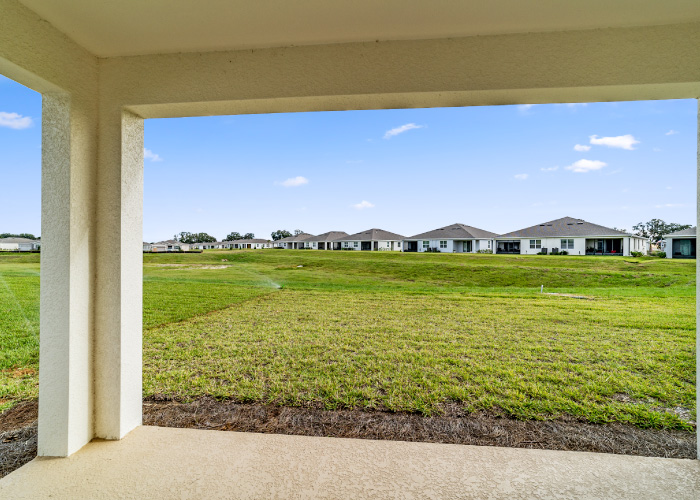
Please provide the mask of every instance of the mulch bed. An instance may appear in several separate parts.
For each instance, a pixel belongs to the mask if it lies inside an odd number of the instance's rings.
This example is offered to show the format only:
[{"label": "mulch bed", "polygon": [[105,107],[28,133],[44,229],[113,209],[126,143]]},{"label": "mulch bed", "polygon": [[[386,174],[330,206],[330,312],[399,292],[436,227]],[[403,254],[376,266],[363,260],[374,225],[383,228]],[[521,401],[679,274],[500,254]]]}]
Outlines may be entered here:
[{"label": "mulch bed", "polygon": [[[443,416],[425,417],[417,414],[356,410],[326,410],[318,408],[281,407],[272,405],[235,403],[206,397],[187,403],[170,400],[166,397],[144,399],[143,417],[144,425],[246,432],[441,443],[595,452],[658,457],[696,459],[696,436],[694,432],[671,430],[643,429],[623,424],[592,424],[570,417],[544,421],[523,421],[488,412],[465,414],[457,405],[446,407]],[[36,430],[37,402],[26,402],[0,414],[0,478],[29,461],[36,455]]]}]

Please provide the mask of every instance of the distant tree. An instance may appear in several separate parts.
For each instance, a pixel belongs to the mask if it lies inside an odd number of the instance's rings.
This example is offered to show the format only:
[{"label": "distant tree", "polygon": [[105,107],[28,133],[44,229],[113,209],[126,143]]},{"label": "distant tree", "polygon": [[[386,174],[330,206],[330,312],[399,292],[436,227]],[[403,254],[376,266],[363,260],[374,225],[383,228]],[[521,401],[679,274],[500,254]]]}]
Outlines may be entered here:
[{"label": "distant tree", "polygon": [[34,234],[26,233],[15,234],[11,233],[0,233],[0,238],[23,238],[35,240],[39,239],[33,235]]},{"label": "distant tree", "polygon": [[292,236],[292,235],[289,231],[285,230],[278,230],[271,233],[271,236],[274,241],[277,241],[284,238]]},{"label": "distant tree", "polygon": [[628,233],[629,232],[625,229],[617,228],[618,227],[613,227],[613,229],[624,233]]},{"label": "distant tree", "polygon": [[298,236],[299,234],[303,234],[303,231],[299,229],[295,229],[294,232],[294,236]]},{"label": "distant tree", "polygon": [[641,222],[633,227],[636,235],[648,238],[654,243],[659,243],[663,236],[674,232],[692,227],[691,225],[687,225],[675,223],[667,223],[659,219],[652,219],[651,221],[644,223]]},{"label": "distant tree", "polygon": [[215,237],[203,232],[198,233],[182,232],[175,235],[174,238],[177,241],[188,244],[199,243],[214,242],[218,240]]},{"label": "distant tree", "polygon": [[193,243],[201,243],[216,242],[217,238],[208,234],[204,232],[201,232],[196,234]]},{"label": "distant tree", "polygon": [[243,239],[243,235],[242,237],[241,234],[237,232],[230,232],[226,237],[226,241],[233,241]]},{"label": "distant tree", "polygon": [[243,239],[254,239],[255,237],[254,233],[246,233],[243,235]]}]

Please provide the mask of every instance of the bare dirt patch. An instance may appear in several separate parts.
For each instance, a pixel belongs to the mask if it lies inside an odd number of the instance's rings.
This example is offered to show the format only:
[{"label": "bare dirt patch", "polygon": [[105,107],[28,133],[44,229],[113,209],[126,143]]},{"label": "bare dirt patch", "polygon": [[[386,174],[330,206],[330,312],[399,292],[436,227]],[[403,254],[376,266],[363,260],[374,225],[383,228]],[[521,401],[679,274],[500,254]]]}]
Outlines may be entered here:
[{"label": "bare dirt patch", "polygon": [[38,401],[28,401],[26,402],[22,402],[10,409],[0,413],[0,432],[4,432],[12,430],[17,430],[33,424],[38,418]]},{"label": "bare dirt patch", "polygon": [[544,295],[558,296],[577,299],[586,300],[595,300],[595,298],[594,297],[578,295],[563,293],[545,292]]},{"label": "bare dirt patch", "polygon": [[426,417],[416,414],[379,411],[339,410],[332,411],[313,408],[285,407],[256,404],[242,404],[203,398],[190,403],[182,403],[175,401],[158,401],[153,398],[144,401],[144,424],[161,426],[299,435],[461,444],[594,452],[674,458],[696,458],[696,437],[694,432],[671,430],[645,429],[623,424],[592,424],[570,417],[544,421],[522,421],[487,412],[465,414],[457,407],[447,408],[444,416]]},{"label": "bare dirt patch", "polygon": [[[417,414],[353,410],[325,410],[317,408],[283,407],[259,404],[244,404],[217,400],[206,397],[187,404],[162,398],[145,399],[143,406],[144,425],[245,432],[440,443],[594,452],[672,458],[696,459],[696,435],[692,432],[673,430],[644,429],[624,424],[592,424],[570,417],[544,421],[522,421],[487,412],[466,414],[457,406],[447,407],[444,416],[426,417]],[[36,457],[36,422],[38,406],[35,402],[25,402],[0,414],[0,478]]]},{"label": "bare dirt patch", "polygon": [[37,429],[36,422],[38,414],[38,405],[36,401],[21,403],[9,410],[0,413],[0,478],[1,478],[30,461],[36,456],[37,444]]}]

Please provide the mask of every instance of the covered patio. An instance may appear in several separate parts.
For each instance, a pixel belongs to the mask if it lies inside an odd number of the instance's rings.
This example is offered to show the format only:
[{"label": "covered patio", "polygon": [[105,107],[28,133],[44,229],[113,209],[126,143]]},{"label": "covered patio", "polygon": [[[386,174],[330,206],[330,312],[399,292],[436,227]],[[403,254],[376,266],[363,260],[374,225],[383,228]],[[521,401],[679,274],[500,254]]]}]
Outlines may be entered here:
[{"label": "covered patio", "polygon": [[681,0],[647,2],[588,0],[585,10],[569,2],[543,4],[535,0],[471,1],[444,3],[390,0],[337,3],[318,0],[258,3],[215,0],[201,4],[180,0],[97,2],[86,0],[0,0],[0,73],[42,94],[42,227],[39,458],[0,481],[1,498],[109,498],[288,497],[583,498],[697,498],[700,493],[699,461],[448,445],[246,434],[142,427],[142,242],[144,119],[157,118],[257,113],[695,98],[700,97],[700,3]]},{"label": "covered patio", "polygon": [[586,255],[598,255],[621,256],[623,255],[623,242],[622,238],[598,238],[596,239],[586,239],[585,243]]}]

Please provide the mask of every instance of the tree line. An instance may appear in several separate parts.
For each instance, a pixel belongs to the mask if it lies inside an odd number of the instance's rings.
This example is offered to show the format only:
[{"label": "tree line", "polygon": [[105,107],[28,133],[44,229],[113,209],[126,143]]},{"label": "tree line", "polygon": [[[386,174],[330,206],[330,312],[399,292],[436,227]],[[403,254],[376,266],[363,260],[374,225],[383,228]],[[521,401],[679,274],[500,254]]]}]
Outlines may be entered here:
[{"label": "tree line", "polygon": [[693,227],[689,224],[667,223],[659,219],[653,219],[650,221],[645,223],[641,222],[633,226],[636,235],[650,239],[652,243],[658,244],[659,242],[664,236],[674,232],[686,229]]},{"label": "tree line", "polygon": [[[185,232],[181,232],[173,236],[174,240],[183,243],[191,244],[198,243],[209,243],[218,241],[216,237],[210,235],[204,232],[197,233]],[[281,229],[271,233],[272,240],[276,241],[286,237],[299,235],[304,231],[297,229],[292,233],[286,230]],[[254,239],[255,235],[251,232],[242,234],[238,232],[231,232],[226,237],[224,241],[230,241]],[[22,237],[30,237],[30,235]]]},{"label": "tree line", "polygon": [[36,238],[33,234],[27,233],[14,234],[12,233],[0,233],[0,239],[3,238],[23,238],[35,240],[39,238],[37,236]]}]

